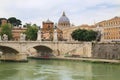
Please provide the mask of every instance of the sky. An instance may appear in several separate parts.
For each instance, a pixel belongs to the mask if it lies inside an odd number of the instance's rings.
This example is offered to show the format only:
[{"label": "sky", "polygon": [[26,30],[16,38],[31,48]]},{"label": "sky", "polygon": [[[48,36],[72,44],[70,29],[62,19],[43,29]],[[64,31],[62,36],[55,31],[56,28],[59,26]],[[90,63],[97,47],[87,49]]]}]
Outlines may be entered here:
[{"label": "sky", "polygon": [[116,16],[119,16],[120,18],[120,0],[0,0],[0,18],[3,18],[16,17],[16,18],[21,20],[22,22],[22,24],[29,23],[36,24],[40,26],[42,25],[42,21],[47,21],[45,20],[49,19],[55,23],[57,23],[59,19],[62,15],[63,11],[67,14],[66,15],[70,20],[71,24],[78,25],[87,24],[91,25],[98,22],[105,20],[110,19]]}]

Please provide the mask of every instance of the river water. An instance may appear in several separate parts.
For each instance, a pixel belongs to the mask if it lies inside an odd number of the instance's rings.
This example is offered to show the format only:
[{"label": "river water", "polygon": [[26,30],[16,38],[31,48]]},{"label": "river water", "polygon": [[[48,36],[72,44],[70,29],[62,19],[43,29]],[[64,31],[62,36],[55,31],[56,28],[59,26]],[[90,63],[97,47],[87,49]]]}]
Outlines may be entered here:
[{"label": "river water", "polygon": [[27,63],[21,63],[5,62],[0,62],[0,80],[120,80],[120,65],[116,64],[99,63],[79,62],[81,61],[68,61],[52,60],[29,60],[29,62]]}]

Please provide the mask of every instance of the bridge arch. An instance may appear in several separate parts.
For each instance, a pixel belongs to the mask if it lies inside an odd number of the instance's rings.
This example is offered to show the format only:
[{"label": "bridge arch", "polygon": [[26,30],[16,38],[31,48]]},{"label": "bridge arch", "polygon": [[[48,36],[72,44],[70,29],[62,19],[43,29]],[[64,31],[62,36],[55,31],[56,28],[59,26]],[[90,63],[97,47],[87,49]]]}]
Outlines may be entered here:
[{"label": "bridge arch", "polygon": [[5,46],[0,45],[0,50],[3,54],[7,53],[11,54],[9,53],[13,53],[18,54],[20,52],[15,49],[11,47]]},{"label": "bridge arch", "polygon": [[15,60],[17,55],[20,53],[16,50],[10,47],[6,46],[1,46],[0,44],[0,59],[3,60]]},{"label": "bridge arch", "polygon": [[[28,49],[28,51],[31,51],[29,50],[33,48],[36,49],[32,52],[30,52],[31,54],[36,56],[39,57],[50,57],[54,56],[53,51],[54,53],[53,49],[50,48],[50,47],[43,45],[35,45],[37,46],[33,46],[33,47]],[[35,50],[36,50],[36,51],[35,52]]]}]

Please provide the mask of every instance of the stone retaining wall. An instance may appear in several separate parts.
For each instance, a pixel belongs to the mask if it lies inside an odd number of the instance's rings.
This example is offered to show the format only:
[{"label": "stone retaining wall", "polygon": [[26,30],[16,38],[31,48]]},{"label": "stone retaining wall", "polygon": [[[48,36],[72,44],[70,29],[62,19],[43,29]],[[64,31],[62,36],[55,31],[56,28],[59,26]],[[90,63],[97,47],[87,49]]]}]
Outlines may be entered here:
[{"label": "stone retaining wall", "polygon": [[108,59],[120,59],[120,43],[113,42],[109,43],[110,42],[106,43],[92,43],[92,53],[91,53],[93,58],[97,58]]}]

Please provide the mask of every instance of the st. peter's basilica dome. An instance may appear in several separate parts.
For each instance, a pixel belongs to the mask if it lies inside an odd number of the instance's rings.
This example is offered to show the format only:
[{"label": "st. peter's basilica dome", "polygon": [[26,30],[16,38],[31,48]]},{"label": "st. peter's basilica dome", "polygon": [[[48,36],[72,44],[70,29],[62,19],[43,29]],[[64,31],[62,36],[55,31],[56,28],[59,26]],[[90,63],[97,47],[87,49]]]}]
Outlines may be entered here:
[{"label": "st. peter's basilica dome", "polygon": [[65,28],[70,27],[70,21],[66,15],[65,16],[65,12],[64,11],[58,22],[58,27],[61,28]]}]

